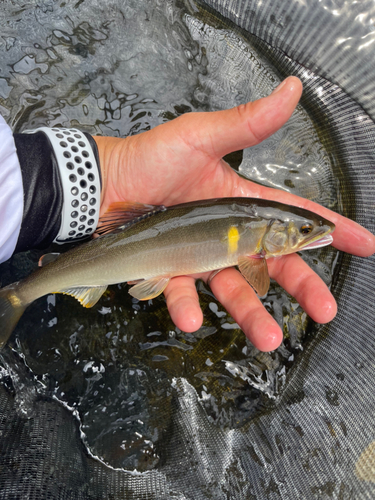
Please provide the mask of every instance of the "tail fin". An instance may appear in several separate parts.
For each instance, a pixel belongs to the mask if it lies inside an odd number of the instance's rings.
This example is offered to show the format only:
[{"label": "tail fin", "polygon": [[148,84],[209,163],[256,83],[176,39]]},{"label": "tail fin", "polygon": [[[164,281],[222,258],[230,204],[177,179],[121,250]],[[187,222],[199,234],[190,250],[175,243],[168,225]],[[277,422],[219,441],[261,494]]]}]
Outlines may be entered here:
[{"label": "tail fin", "polygon": [[0,289],[0,350],[5,345],[26,307],[21,301],[17,295],[17,288],[16,283]]}]

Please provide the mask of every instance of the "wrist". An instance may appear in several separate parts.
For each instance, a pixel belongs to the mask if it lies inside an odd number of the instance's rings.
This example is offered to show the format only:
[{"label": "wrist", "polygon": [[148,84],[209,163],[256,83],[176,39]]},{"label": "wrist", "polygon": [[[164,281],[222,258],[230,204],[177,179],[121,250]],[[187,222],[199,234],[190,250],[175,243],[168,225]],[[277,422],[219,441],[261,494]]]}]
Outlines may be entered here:
[{"label": "wrist", "polygon": [[126,167],[122,167],[122,158],[128,157],[125,151],[128,148],[129,138],[118,138],[112,137],[94,136],[98,150],[101,168],[102,187],[101,198],[100,215],[104,215],[111,203],[125,200],[125,190],[124,186],[129,183],[129,178],[123,174]]}]

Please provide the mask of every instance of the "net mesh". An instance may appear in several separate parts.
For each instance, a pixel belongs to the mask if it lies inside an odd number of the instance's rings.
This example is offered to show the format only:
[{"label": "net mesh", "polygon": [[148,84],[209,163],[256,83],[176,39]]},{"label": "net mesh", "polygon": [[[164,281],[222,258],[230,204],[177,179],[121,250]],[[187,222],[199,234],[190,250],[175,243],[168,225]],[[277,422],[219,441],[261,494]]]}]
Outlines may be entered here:
[{"label": "net mesh", "polygon": [[[257,411],[221,422],[213,408],[206,405],[199,385],[186,369],[177,371],[169,378],[161,374],[152,397],[144,387],[153,383],[153,373],[144,365],[132,365],[137,353],[129,343],[125,363],[113,363],[113,392],[124,387],[135,398],[128,400],[148,422],[159,418],[157,437],[139,423],[138,434],[149,432],[149,447],[131,442],[126,459],[109,454],[105,444],[111,434],[104,434],[102,445],[91,436],[84,416],[97,408],[93,393],[79,392],[82,379],[63,380],[70,372],[59,373],[60,364],[50,362],[51,377],[45,377],[38,356],[43,358],[42,344],[53,350],[58,344],[26,313],[23,327],[2,354],[0,394],[0,499],[7,499],[193,499],[372,499],[375,494],[375,399],[373,390],[375,345],[374,328],[375,257],[364,259],[340,254],[331,287],[338,302],[338,316],[325,327],[311,326],[309,338],[292,366],[280,391],[270,390]],[[247,0],[226,2],[210,0],[209,5],[187,2],[185,22],[189,24],[189,16],[220,32],[224,29],[249,42],[261,52],[273,69],[270,80],[294,73],[301,78],[305,89],[301,104],[308,116],[329,160],[330,179],[335,179],[336,208],[374,232],[374,154],[375,134],[373,102],[375,80],[371,44],[363,46],[372,39],[371,16],[375,15],[372,4],[312,2],[307,6],[299,2],[268,1],[261,4]],[[84,326],[93,340],[85,352],[85,373],[92,371],[91,385],[99,384],[100,364],[94,365],[96,352],[106,352],[104,341],[95,334],[105,327],[105,310],[101,310],[103,323]],[[8,121],[20,127],[41,118],[35,107],[24,109],[22,123],[10,104],[11,94],[0,103],[8,113]],[[53,15],[54,3],[45,2],[33,8],[41,20]],[[228,392],[235,390],[218,370],[215,374],[217,395],[224,398],[222,388],[228,383]],[[240,170],[251,179],[258,180],[245,153]],[[180,354],[188,339],[180,337],[167,340]],[[103,421],[92,416],[92,435],[102,433]],[[71,302],[61,302],[62,314],[74,316]],[[82,53],[82,32],[72,30],[77,38],[74,48]],[[68,398],[55,390],[55,381],[70,390]],[[55,19],[54,37],[69,36],[59,26]],[[205,101],[200,108],[217,109],[219,101]],[[132,335],[140,325],[134,321],[128,325],[127,334]],[[211,339],[212,331],[205,329],[199,341]],[[46,307],[44,302],[35,306],[38,314]],[[22,272],[28,274],[27,262],[21,261]],[[86,29],[97,40],[101,41],[100,34]],[[8,27],[6,43],[13,44]],[[202,369],[199,373],[202,380],[209,376]],[[17,277],[17,270],[12,268],[12,278]],[[170,364],[179,362],[177,354]],[[44,64],[41,60],[34,59],[34,64]],[[151,309],[144,314],[159,314]],[[79,395],[74,400],[73,387]],[[43,316],[48,321],[49,310]]]}]

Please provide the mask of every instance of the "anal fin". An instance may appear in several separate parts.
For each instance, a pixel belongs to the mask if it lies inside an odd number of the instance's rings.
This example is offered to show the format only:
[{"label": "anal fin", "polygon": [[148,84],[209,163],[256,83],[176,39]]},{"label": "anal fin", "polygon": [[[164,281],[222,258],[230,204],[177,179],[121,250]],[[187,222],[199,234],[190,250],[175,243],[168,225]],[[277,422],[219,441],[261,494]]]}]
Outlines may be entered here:
[{"label": "anal fin", "polygon": [[148,300],[156,297],[162,293],[170,281],[170,277],[159,277],[143,280],[130,288],[128,293],[139,300]]},{"label": "anal fin", "polygon": [[238,266],[241,273],[248,282],[254,289],[259,296],[263,296],[267,294],[270,284],[270,279],[269,277],[267,263],[265,258],[256,258],[245,256],[239,258],[238,262]]},{"label": "anal fin", "polygon": [[107,288],[107,284],[103,286],[93,287],[90,288],[86,287],[81,287],[71,288],[60,290],[54,293],[60,293],[72,296],[78,300],[81,304],[83,306],[87,308],[93,307],[98,301]]}]

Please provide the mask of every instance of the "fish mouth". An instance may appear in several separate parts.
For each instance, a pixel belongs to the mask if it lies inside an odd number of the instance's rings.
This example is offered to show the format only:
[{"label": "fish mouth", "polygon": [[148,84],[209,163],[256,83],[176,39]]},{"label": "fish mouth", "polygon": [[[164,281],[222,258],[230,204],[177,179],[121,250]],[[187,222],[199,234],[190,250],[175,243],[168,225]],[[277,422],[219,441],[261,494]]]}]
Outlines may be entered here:
[{"label": "fish mouth", "polygon": [[304,250],[315,249],[323,247],[329,245],[333,242],[333,238],[331,234],[327,234],[323,236],[308,243],[300,248],[300,250]]}]

